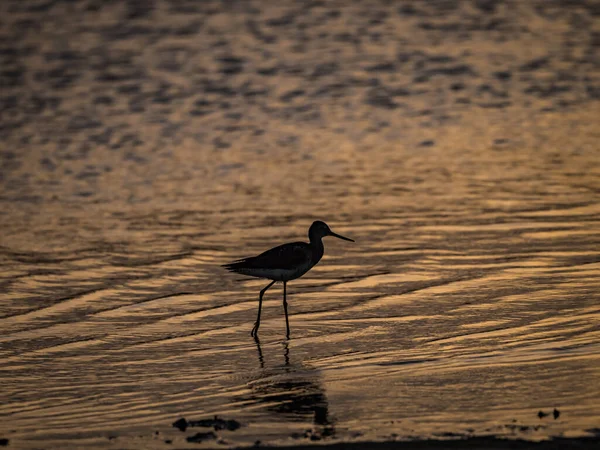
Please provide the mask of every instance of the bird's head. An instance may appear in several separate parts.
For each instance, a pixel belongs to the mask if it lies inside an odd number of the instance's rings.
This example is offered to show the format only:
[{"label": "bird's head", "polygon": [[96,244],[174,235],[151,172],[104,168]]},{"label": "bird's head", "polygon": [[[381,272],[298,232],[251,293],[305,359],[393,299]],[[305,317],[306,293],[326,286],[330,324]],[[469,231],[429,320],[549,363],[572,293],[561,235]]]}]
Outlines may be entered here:
[{"label": "bird's head", "polygon": [[346,241],[355,242],[352,239],[345,237],[333,232],[325,222],[317,220],[319,221],[314,221],[309,230],[309,237],[311,240],[316,239],[321,239],[326,236],[332,236]]}]

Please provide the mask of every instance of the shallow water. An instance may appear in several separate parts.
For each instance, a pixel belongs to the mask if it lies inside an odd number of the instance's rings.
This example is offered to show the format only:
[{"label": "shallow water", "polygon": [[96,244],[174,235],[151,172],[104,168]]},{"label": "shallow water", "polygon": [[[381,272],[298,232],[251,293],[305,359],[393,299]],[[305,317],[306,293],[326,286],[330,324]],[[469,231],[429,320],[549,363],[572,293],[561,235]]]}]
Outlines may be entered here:
[{"label": "shallow water", "polygon": [[[0,339],[1,435],[17,448],[74,447],[167,448],[206,428],[175,429],[170,425],[180,416],[192,421],[217,415],[243,423],[237,431],[217,431],[218,439],[229,444],[296,444],[309,441],[372,440],[491,435],[539,440],[554,436],[580,436],[598,428],[600,416],[600,198],[598,13],[594,3],[531,2],[527,7],[505,2],[441,2],[368,5],[273,3],[152,2],[153,11],[113,2],[5,2],[0,6],[3,68],[0,215]],[[227,273],[218,265],[260,252],[279,243],[302,239],[313,219],[327,220],[334,231],[357,240],[354,244],[327,237],[323,261],[305,276],[287,285],[292,336],[286,341],[280,286],[271,287],[265,298],[259,345],[250,338],[259,290],[268,283]],[[559,418],[536,416],[559,409]]]}]

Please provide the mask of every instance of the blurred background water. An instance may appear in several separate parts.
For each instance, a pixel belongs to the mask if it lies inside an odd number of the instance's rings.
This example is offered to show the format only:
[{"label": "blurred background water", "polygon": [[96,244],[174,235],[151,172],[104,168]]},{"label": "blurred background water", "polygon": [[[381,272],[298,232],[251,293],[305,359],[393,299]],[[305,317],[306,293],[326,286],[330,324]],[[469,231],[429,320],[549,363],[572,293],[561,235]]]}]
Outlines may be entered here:
[{"label": "blurred background water", "polygon": [[[176,430],[170,423],[181,417],[194,420],[218,415],[244,424],[238,431],[219,431],[204,445],[364,440],[493,435],[532,439],[597,433],[600,414],[600,162],[598,118],[600,114],[600,10],[596,1],[273,1],[260,2],[3,0],[0,4],[0,358],[0,435],[20,448],[77,447],[164,448],[204,429]],[[286,342],[280,285],[265,296],[260,345],[250,338],[259,290],[268,283],[226,273],[219,265],[289,241],[304,239],[311,221],[326,220],[335,231],[355,239],[355,244],[328,239],[323,261],[304,277],[288,284],[292,338]],[[537,417],[558,408],[560,417]]]}]

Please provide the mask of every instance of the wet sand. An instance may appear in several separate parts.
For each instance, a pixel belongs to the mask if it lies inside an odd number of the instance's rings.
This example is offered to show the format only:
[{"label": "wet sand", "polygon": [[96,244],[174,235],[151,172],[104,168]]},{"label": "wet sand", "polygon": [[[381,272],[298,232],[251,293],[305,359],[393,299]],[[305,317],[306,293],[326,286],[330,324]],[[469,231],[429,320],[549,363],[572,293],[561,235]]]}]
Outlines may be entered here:
[{"label": "wet sand", "polygon": [[[428,440],[408,442],[376,442],[344,443],[322,446],[312,445],[304,445],[289,447],[289,449],[300,450],[312,450],[318,448],[323,448],[333,450],[357,450],[361,449],[370,450],[391,450],[395,449],[404,450],[456,450],[460,449],[481,450],[489,449],[494,450],[503,450],[508,449],[515,450],[526,449],[549,450],[592,449],[597,447],[598,440],[593,438],[565,439],[558,439],[551,441],[535,442],[520,440],[507,440],[492,438],[473,438],[465,440]],[[280,449],[283,447],[271,447]]]},{"label": "wet sand", "polygon": [[[597,442],[600,417],[600,156],[598,131],[600,75],[598,3],[594,1],[450,1],[358,2],[282,1],[253,2],[8,0],[0,2],[0,411],[0,439],[9,439],[8,448],[205,448],[312,445],[351,448],[407,446],[411,448],[590,448]],[[304,277],[287,285],[292,339],[286,341],[280,285],[270,289],[265,298],[259,345],[249,337],[263,283],[226,273],[220,264],[305,237],[309,224],[319,218],[356,244],[327,239],[323,261]],[[241,424],[236,430],[196,426],[180,431],[172,422],[209,420],[215,416]]]}]

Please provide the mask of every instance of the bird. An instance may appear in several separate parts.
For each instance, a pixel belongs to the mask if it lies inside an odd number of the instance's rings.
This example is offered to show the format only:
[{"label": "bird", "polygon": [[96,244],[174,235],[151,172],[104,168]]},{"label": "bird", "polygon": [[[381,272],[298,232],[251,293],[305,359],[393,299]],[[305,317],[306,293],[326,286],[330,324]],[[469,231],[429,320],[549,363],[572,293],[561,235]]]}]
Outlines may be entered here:
[{"label": "bird", "polygon": [[303,242],[287,243],[268,250],[256,256],[240,259],[221,266],[232,272],[248,276],[272,280],[267,286],[260,291],[257,319],[251,332],[251,336],[258,340],[258,332],[260,325],[262,302],[263,297],[267,290],[277,282],[283,282],[283,301],[286,323],[286,338],[290,338],[290,331],[287,306],[286,291],[287,282],[301,277],[319,262],[324,253],[324,247],[322,239],[327,236],[331,236],[354,243],[356,241],[333,232],[325,222],[318,220],[313,222],[308,231],[309,243]]}]

